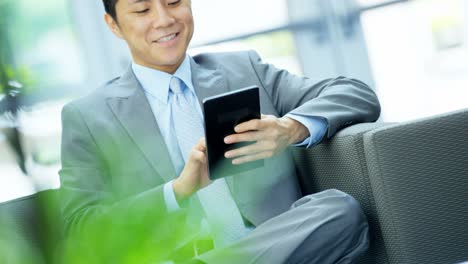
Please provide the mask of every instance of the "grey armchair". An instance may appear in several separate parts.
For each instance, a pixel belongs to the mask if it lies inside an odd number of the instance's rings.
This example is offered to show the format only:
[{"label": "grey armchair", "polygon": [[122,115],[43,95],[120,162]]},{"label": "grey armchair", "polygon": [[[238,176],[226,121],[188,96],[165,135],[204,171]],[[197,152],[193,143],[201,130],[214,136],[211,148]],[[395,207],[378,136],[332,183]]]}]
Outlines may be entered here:
[{"label": "grey armchair", "polygon": [[296,150],[294,154],[304,193],[311,193],[330,188],[337,188],[354,196],[362,205],[370,223],[370,235],[371,243],[369,252],[358,263],[396,263],[400,264],[411,263],[457,263],[468,260],[468,108],[459,111],[414,121],[396,124],[358,124],[340,131],[333,139],[318,146],[311,150]]},{"label": "grey armchair", "polygon": [[[398,264],[419,264],[458,263],[468,260],[468,109],[415,121],[396,124],[375,123],[354,125],[339,132],[334,138],[311,149],[294,149],[293,153],[296,161],[299,178],[304,194],[316,192],[331,188],[339,189],[352,195],[361,203],[370,224],[370,250],[357,263]],[[60,237],[58,230],[59,224],[50,224],[56,218],[54,213],[39,218],[36,207],[37,201],[55,195],[55,190],[0,204],[0,215],[12,215],[36,247],[44,248],[44,244],[38,238]],[[43,219],[48,227],[46,235],[42,225],[38,224],[39,219]],[[47,248],[55,248],[50,244]]]}]

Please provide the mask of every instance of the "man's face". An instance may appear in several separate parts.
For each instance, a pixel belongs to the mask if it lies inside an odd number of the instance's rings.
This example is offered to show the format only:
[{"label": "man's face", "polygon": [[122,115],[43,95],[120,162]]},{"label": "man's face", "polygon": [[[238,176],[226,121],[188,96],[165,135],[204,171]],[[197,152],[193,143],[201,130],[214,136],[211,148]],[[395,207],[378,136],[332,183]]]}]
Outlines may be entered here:
[{"label": "man's face", "polygon": [[194,26],[190,0],[119,0],[116,5],[117,22],[106,13],[105,18],[106,22],[115,35],[125,40],[128,45],[135,63],[170,73],[174,73],[185,57],[186,51],[193,34]]}]

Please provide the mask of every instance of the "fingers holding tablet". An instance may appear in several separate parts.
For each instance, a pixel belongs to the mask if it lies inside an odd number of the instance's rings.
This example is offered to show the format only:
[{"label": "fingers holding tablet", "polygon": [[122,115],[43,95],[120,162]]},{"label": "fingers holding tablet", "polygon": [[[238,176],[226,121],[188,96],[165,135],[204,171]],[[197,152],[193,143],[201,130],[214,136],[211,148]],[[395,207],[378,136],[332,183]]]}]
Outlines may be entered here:
[{"label": "fingers holding tablet", "polygon": [[224,140],[226,144],[232,144],[246,142],[255,142],[255,143],[242,147],[227,151],[224,156],[227,158],[232,158],[232,164],[241,164],[271,157],[281,152],[289,146],[291,141],[291,124],[289,118],[280,118],[270,115],[262,115],[262,120],[251,120],[238,125],[235,128],[236,134],[227,136]]}]

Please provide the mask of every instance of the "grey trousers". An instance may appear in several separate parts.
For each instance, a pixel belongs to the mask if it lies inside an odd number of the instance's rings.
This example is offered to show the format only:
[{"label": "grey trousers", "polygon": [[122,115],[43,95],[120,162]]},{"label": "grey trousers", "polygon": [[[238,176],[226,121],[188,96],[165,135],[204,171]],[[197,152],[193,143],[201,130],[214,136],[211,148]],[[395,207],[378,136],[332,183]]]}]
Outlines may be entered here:
[{"label": "grey trousers", "polygon": [[246,264],[250,263],[263,264],[288,263],[316,263],[320,264],[337,263],[341,264],[350,263],[367,250],[369,242],[368,237],[368,226],[366,218],[356,200],[347,194],[337,190],[327,190],[322,192],[306,196],[296,201],[288,211],[269,220],[257,227],[247,236],[227,247],[211,250],[197,258],[207,263],[228,264]]}]

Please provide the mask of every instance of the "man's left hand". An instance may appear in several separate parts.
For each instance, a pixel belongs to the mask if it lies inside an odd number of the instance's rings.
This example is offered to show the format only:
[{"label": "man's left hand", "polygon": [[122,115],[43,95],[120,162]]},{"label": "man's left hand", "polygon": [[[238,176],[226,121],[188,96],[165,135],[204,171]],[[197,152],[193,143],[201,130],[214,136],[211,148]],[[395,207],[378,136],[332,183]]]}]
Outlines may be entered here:
[{"label": "man's left hand", "polygon": [[226,144],[231,144],[243,142],[256,142],[247,146],[225,152],[225,158],[233,158],[232,164],[239,164],[272,157],[281,152],[290,145],[304,140],[309,134],[308,129],[299,122],[288,117],[278,118],[272,115],[265,115],[261,114],[261,119],[255,119],[239,124],[234,129],[236,133],[228,136],[223,139]]}]

